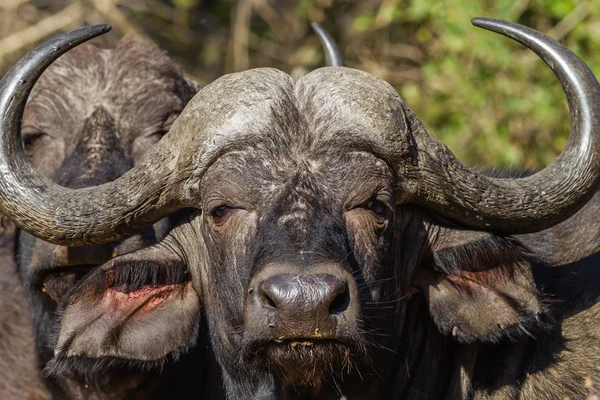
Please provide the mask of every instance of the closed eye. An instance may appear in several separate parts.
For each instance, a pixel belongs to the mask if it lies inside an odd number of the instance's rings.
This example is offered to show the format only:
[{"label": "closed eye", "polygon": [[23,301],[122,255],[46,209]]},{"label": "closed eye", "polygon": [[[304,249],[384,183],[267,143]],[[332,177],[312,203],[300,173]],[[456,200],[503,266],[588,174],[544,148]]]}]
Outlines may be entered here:
[{"label": "closed eye", "polygon": [[168,133],[173,123],[179,115],[179,111],[171,114],[166,118],[165,118],[161,124],[150,131],[151,132],[144,137],[153,139],[154,143],[159,142],[162,137]]},{"label": "closed eye", "polygon": [[146,137],[153,140],[153,143],[156,143],[161,140],[163,136],[167,133],[168,133],[168,129],[160,128],[147,135],[149,136]]},{"label": "closed eye", "polygon": [[49,137],[46,133],[42,132],[23,132],[22,135],[23,148],[25,155],[29,157],[32,156],[40,142],[45,139]]}]

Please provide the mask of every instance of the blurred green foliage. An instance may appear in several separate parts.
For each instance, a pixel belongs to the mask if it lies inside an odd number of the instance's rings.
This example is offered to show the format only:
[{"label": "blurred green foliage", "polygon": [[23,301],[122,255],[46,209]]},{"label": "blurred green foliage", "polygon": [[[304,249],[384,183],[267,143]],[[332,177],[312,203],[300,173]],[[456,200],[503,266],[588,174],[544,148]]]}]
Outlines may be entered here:
[{"label": "blurred green foliage", "polygon": [[[272,66],[300,76],[324,63],[320,45],[308,26],[311,21],[319,22],[336,38],[345,55],[347,66],[362,69],[381,77],[393,85],[433,134],[439,136],[462,161],[484,168],[496,166],[540,168],[552,161],[565,144],[569,129],[569,119],[564,94],[552,73],[534,54],[509,39],[472,27],[470,19],[476,16],[492,17],[516,22],[532,27],[561,41],[582,58],[593,70],[600,73],[600,2],[567,0],[506,0],[486,1],[450,0],[430,2],[415,0],[251,0],[231,1],[183,0],[1,0],[0,11],[0,54],[5,39],[79,3],[79,13],[56,30],[65,30],[89,23],[110,22],[115,28],[103,43],[114,42],[124,35],[156,43],[182,64],[187,72],[206,84],[224,73],[261,66]],[[39,40],[27,44],[0,57],[0,72],[4,71]]]}]

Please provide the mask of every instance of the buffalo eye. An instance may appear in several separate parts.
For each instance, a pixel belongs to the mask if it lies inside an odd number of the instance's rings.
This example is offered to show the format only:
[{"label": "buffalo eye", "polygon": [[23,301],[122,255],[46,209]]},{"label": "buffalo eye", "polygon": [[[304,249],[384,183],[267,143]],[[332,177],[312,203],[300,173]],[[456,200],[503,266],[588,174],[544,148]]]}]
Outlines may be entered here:
[{"label": "buffalo eye", "polygon": [[26,156],[29,157],[33,156],[33,155],[44,139],[48,137],[48,135],[42,132],[34,132],[32,133],[22,133],[23,149]]},{"label": "buffalo eye", "polygon": [[177,112],[172,112],[167,116],[161,119],[159,123],[148,126],[142,136],[146,140],[146,144],[154,145],[160,141],[164,135],[168,133],[173,123],[179,115],[179,111]]},{"label": "buffalo eye", "polygon": [[165,118],[160,128],[153,132],[152,136],[154,136],[158,138],[158,140],[168,133],[177,117],[178,117],[181,111],[171,113],[167,118]]},{"label": "buffalo eye", "polygon": [[371,214],[375,219],[378,224],[384,224],[387,217],[387,207],[384,202],[376,200],[372,200],[367,203],[363,206],[366,210],[370,211]]},{"label": "buffalo eye", "polygon": [[153,144],[154,144],[160,141],[164,135],[168,132],[168,129],[166,129],[162,128],[158,130],[149,135],[148,136],[149,139],[151,139]]},{"label": "buffalo eye", "polygon": [[226,205],[219,205],[219,206],[212,208],[209,212],[209,214],[213,220],[217,225],[221,225],[222,224],[227,220],[233,209],[230,207]]},{"label": "buffalo eye", "polygon": [[385,205],[380,201],[375,200],[368,203],[367,204],[367,208],[375,214],[379,215],[383,215],[385,212]]}]

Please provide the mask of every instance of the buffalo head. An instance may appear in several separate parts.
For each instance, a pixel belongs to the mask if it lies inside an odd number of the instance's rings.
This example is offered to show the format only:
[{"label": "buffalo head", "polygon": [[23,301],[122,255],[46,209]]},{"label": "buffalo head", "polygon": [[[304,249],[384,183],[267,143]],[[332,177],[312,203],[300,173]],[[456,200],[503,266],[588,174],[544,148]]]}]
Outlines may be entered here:
[{"label": "buffalo head", "polygon": [[[147,151],[162,138],[195,91],[184,77],[178,66],[157,48],[134,42],[122,42],[112,49],[103,49],[90,45],[81,46],[66,54],[58,60],[42,75],[29,98],[22,122],[23,152],[25,156],[41,174],[64,187],[79,188],[98,185],[114,180],[136,165]],[[70,286],[68,282],[117,255],[126,253],[152,243],[164,236],[166,227],[164,221],[156,233],[152,227],[127,240],[99,245],[72,247],[52,245],[21,231],[17,242],[21,271],[26,274],[25,281],[31,284],[36,292],[43,292],[56,302]]]},{"label": "buffalo head", "polygon": [[[534,175],[517,179],[492,178],[468,169],[428,132],[390,85],[364,72],[341,67],[322,68],[296,80],[279,70],[262,68],[225,76],[199,91],[174,123],[171,130],[137,166],[115,181],[91,188],[67,189],[49,182],[24,162],[19,142],[18,121],[31,83],[55,56],[53,46],[62,50],[101,32],[103,27],[88,27],[57,39],[35,51],[4,78],[0,95],[0,174],[0,208],[26,230],[53,243],[86,244],[113,241],[136,232],[179,209],[188,209],[181,223],[158,244],[111,260],[85,279],[67,299],[55,354],[57,363],[84,356],[125,354],[153,360],[184,347],[195,329],[201,306],[230,398],[244,398],[248,392],[307,390],[315,395],[329,387],[338,394],[351,392],[361,376],[390,351],[406,356],[399,340],[407,325],[423,330],[423,307],[442,333],[455,336],[459,341],[488,340],[524,333],[542,310],[520,246],[501,234],[540,231],[570,217],[590,199],[599,183],[598,141],[600,93],[595,77],[580,59],[560,44],[526,27],[494,20],[476,19],[475,24],[511,37],[535,51],[556,74],[565,91],[572,114],[572,130],[566,147],[554,163]],[[171,339],[169,349],[148,347],[158,333]],[[409,305],[410,294],[422,292],[424,302]],[[115,331],[115,320],[129,321]],[[161,326],[161,331],[145,329],[149,326]],[[189,272],[191,283],[180,278]],[[491,251],[501,247],[501,256]]]},{"label": "buffalo head", "polygon": [[[134,42],[121,42],[112,48],[103,49],[92,45],[83,45],[64,55],[46,70],[34,87],[25,108],[22,123],[23,155],[41,175],[64,187],[75,189],[103,184],[116,179],[139,163],[146,152],[160,140],[197,90],[194,83],[185,78],[180,67],[163,52],[156,47]],[[5,231],[3,238],[13,240],[19,272],[34,319],[39,363],[42,369],[53,356],[54,344],[53,325],[60,322],[61,317],[57,310],[60,303],[81,278],[116,255],[125,254],[156,242],[163,238],[169,228],[169,219],[164,219],[130,238],[109,243],[75,247],[51,244],[20,230],[14,233],[10,221],[4,220]],[[144,381],[138,376],[121,374],[104,374],[101,379],[86,380],[92,386],[101,380],[105,384],[101,391],[115,390],[124,380],[131,388],[133,380]],[[72,397],[74,388],[84,387],[74,382],[70,385],[51,384],[53,390],[60,387],[60,397]]]}]

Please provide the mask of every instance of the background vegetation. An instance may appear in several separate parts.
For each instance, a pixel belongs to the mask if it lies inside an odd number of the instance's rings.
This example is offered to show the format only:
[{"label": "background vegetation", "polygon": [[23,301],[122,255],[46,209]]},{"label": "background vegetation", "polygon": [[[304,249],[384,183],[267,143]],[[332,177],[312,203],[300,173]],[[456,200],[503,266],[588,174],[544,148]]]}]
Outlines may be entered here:
[{"label": "background vegetation", "polygon": [[554,0],[477,1],[459,0],[434,1],[412,0],[245,0],[235,1],[185,0],[0,0],[0,76],[28,50],[49,36],[87,24],[107,22],[113,25],[113,32],[97,41],[105,46],[124,37],[155,43],[184,65],[187,72],[206,84],[224,73],[260,66],[273,66],[295,74],[301,74],[324,64],[321,49],[309,26],[310,21],[319,22],[334,35],[343,50],[348,66],[365,70],[391,82],[430,130],[444,141],[461,160],[480,167],[503,166],[538,168],[548,164],[564,146],[569,128],[569,120],[564,95],[549,69],[530,52],[510,40],[471,26],[469,19],[475,16],[493,17],[517,22],[532,27],[560,40],[587,62],[592,69],[600,75],[600,1]]}]

